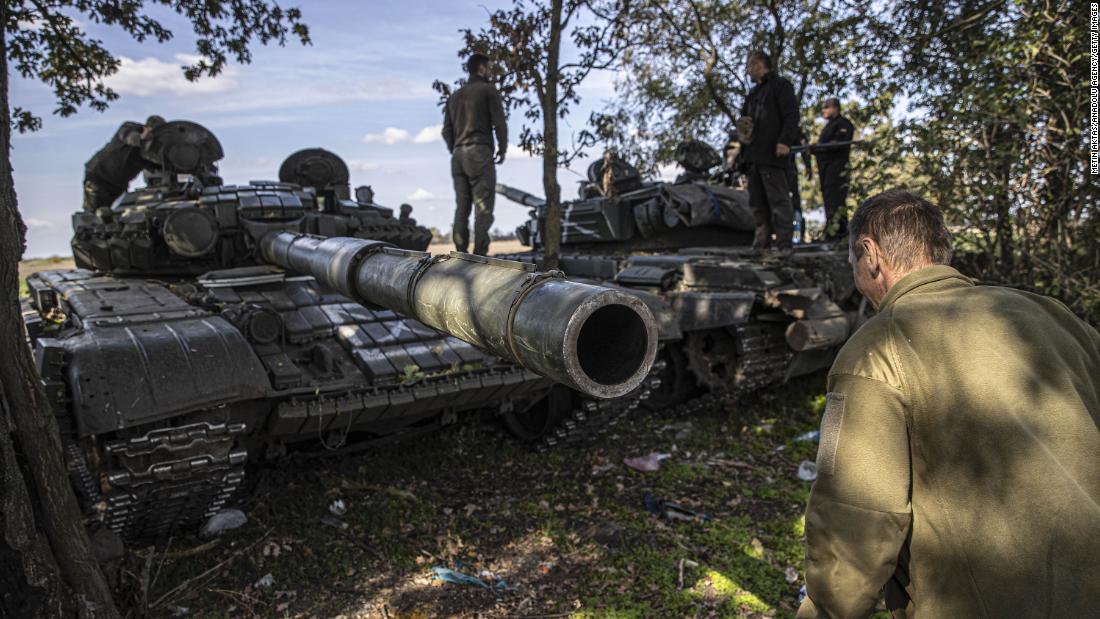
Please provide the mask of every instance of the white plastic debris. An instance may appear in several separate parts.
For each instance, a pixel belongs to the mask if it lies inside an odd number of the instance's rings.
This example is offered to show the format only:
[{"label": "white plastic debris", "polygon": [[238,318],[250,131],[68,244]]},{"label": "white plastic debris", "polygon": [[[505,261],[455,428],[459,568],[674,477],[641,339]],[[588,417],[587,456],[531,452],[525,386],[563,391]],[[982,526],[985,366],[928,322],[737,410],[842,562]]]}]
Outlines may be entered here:
[{"label": "white plastic debris", "polygon": [[800,463],[797,475],[799,479],[806,481],[814,481],[817,477],[817,468],[815,462],[807,460],[805,460]]},{"label": "white plastic debris", "polygon": [[209,539],[220,536],[227,531],[242,527],[247,521],[247,517],[241,510],[229,508],[220,511],[214,515],[204,524],[199,533],[200,537],[204,539]]},{"label": "white plastic debris", "polygon": [[794,440],[796,442],[813,441],[819,441],[820,434],[820,430],[815,430],[803,433],[795,437]]},{"label": "white plastic debris", "polygon": [[257,589],[262,588],[270,588],[275,584],[275,580],[272,573],[268,573],[258,580],[257,580],[253,587]]},{"label": "white plastic debris", "polygon": [[672,456],[667,453],[661,453],[653,452],[646,455],[633,458],[626,458],[623,462],[628,467],[641,472],[652,472],[657,471],[660,467],[660,462]]},{"label": "white plastic debris", "polygon": [[336,516],[343,516],[347,512],[347,508],[345,502],[341,499],[336,499],[330,504],[328,508],[331,513]]}]

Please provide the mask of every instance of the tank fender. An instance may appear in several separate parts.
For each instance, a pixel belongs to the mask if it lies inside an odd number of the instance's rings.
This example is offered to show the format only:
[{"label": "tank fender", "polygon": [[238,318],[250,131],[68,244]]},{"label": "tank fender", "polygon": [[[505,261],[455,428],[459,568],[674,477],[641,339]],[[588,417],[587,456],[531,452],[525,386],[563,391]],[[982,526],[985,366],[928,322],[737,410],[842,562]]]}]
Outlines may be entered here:
[{"label": "tank fender", "polygon": [[80,436],[103,433],[160,420],[196,410],[267,396],[272,390],[263,366],[242,334],[227,321],[219,316],[201,316],[161,322],[132,322],[93,327],[60,341],[67,354],[66,380],[71,391],[77,430]]}]

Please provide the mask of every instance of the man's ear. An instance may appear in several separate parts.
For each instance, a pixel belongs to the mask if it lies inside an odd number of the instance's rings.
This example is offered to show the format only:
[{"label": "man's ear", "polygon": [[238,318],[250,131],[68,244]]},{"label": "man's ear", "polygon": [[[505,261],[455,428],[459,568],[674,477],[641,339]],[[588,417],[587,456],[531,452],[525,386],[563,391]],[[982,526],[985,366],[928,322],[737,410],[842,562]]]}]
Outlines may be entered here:
[{"label": "man's ear", "polygon": [[861,254],[860,260],[867,261],[868,273],[872,278],[876,278],[881,274],[884,257],[881,248],[875,240],[864,235],[858,242],[860,246]]}]

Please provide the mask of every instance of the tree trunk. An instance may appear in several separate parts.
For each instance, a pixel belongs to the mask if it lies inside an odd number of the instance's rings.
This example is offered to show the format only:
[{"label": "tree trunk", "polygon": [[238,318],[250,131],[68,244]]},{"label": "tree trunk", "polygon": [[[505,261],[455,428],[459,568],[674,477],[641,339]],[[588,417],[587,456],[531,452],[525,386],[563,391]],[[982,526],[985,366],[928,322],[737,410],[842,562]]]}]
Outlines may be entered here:
[{"label": "tree trunk", "polygon": [[[31,352],[27,345],[18,296],[18,263],[25,248],[25,226],[17,209],[11,165],[11,129],[5,32],[0,30],[0,227],[0,350],[4,351],[4,363],[0,364],[0,504],[0,585],[0,617],[118,617],[109,588],[91,551],[79,509],[62,458],[62,446],[57,423],[36,372]],[[6,11],[0,6],[0,21],[7,23]]]},{"label": "tree trunk", "polygon": [[561,232],[561,193],[557,178],[558,144],[557,119],[558,113],[558,99],[557,94],[561,31],[562,0],[552,0],[550,31],[550,39],[548,49],[546,85],[542,104],[544,149],[543,160],[543,184],[546,202],[546,220],[544,244],[544,270],[557,269],[559,264]]}]

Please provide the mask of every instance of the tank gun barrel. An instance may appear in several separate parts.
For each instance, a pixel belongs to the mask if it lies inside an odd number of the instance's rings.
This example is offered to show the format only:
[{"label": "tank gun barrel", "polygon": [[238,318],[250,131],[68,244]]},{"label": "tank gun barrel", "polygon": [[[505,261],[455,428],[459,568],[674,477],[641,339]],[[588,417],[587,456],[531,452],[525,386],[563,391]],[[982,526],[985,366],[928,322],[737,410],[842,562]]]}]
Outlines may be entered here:
[{"label": "tank gun barrel", "polygon": [[434,257],[429,253],[397,249],[384,242],[340,237],[322,238],[291,232],[271,232],[259,240],[260,256],[267,262],[314,278],[357,302],[392,310],[591,396],[609,398],[624,395],[638,386],[648,373],[656,355],[656,324],[650,310],[636,297],[620,290],[568,281],[559,272],[541,273],[528,264],[454,252]]},{"label": "tank gun barrel", "polygon": [[496,184],[496,192],[502,195],[507,199],[525,206],[536,208],[541,208],[545,206],[546,201],[542,198],[526,192],[522,190],[499,183]]},{"label": "tank gun barrel", "polygon": [[861,145],[869,142],[866,140],[852,140],[848,141],[841,141],[791,146],[789,150],[793,153],[808,151],[809,152],[823,152],[831,148],[840,148],[846,146]]}]

